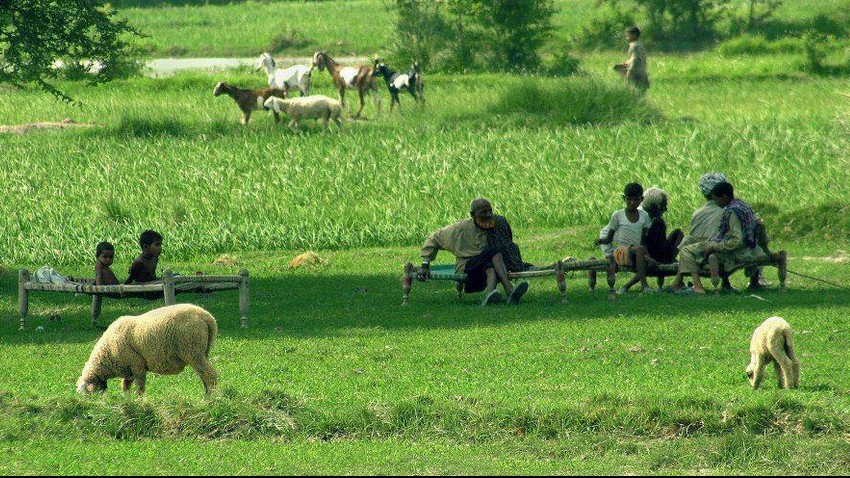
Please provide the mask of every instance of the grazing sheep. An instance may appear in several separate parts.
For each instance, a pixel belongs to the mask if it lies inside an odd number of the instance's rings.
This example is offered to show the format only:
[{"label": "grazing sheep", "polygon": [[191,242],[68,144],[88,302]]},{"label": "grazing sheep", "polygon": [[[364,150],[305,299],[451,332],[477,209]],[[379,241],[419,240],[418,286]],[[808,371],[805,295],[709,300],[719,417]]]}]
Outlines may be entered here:
[{"label": "grazing sheep", "polygon": [[773,362],[777,373],[780,387],[794,389],[799,387],[799,374],[800,364],[795,353],[791,327],[786,321],[779,317],[771,317],[755,330],[751,343],[751,362],[746,370],[750,383],[755,390],[760,386],[764,378],[765,368],[769,363]]},{"label": "grazing sheep", "polygon": [[340,119],[342,112],[342,107],[340,102],[331,98],[321,95],[314,95],[312,96],[287,99],[269,98],[265,103],[265,107],[270,109],[276,113],[285,113],[290,119],[289,127],[294,128],[298,128],[298,122],[302,119],[323,119],[325,128],[329,129],[329,120],[333,120],[341,130],[342,126]]},{"label": "grazing sheep", "polygon": [[[218,97],[222,94],[226,94],[232,98],[243,112],[242,125],[248,125],[252,111],[257,110],[268,110],[264,105],[266,100],[271,97],[277,97],[286,98],[286,93],[284,90],[273,88],[256,89],[252,90],[241,89],[227,84],[224,82],[219,82],[214,89],[214,96]],[[274,114],[276,122],[280,122],[279,114],[275,112]]]},{"label": "grazing sheep", "polygon": [[218,374],[208,359],[217,331],[217,323],[211,314],[198,306],[187,304],[180,304],[156,309],[139,316],[123,316],[112,323],[97,342],[77,383],[78,394],[106,391],[108,379],[119,377],[123,379],[122,390],[127,393],[135,380],[139,396],[145,393],[146,372],[151,372],[164,375],[180,374],[188,364],[201,376],[207,396],[216,386]]}]

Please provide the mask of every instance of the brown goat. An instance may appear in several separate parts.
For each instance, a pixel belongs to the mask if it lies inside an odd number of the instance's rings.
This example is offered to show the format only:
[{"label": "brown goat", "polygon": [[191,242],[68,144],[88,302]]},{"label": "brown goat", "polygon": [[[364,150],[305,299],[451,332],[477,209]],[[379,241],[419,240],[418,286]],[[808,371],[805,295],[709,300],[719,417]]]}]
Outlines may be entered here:
[{"label": "brown goat", "polygon": [[[248,124],[252,111],[257,110],[267,110],[264,104],[268,98],[273,97],[286,98],[286,93],[283,89],[270,88],[266,88],[250,90],[242,89],[229,85],[224,82],[219,82],[214,89],[214,96],[218,97],[222,94],[226,94],[232,98],[237,103],[243,114],[241,122],[244,126]],[[273,112],[277,124],[281,121],[278,113]]]},{"label": "brown goat", "polygon": [[355,119],[359,118],[365,104],[365,96],[367,92],[372,95],[375,102],[378,116],[381,111],[381,101],[378,91],[377,82],[374,76],[374,70],[371,66],[348,67],[339,65],[330,57],[326,51],[319,51],[314,54],[313,61],[313,65],[321,71],[327,68],[338,91],[338,97],[342,106],[345,107],[344,97],[346,89],[352,89],[357,90],[360,102],[360,107],[354,117]]}]

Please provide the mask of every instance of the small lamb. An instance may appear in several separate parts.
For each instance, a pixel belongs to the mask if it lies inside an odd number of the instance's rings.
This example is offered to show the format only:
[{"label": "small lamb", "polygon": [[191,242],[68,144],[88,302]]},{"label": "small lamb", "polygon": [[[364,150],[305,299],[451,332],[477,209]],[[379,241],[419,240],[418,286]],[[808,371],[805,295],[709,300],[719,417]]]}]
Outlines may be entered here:
[{"label": "small lamb", "polygon": [[198,306],[187,304],[180,304],[156,309],[139,316],[123,316],[112,323],[97,342],[87,362],[77,383],[77,393],[89,393],[106,391],[108,379],[119,377],[123,379],[122,390],[128,393],[135,380],[140,397],[145,391],[146,373],[151,372],[164,375],[180,374],[188,364],[201,376],[207,396],[215,389],[217,382],[217,372],[208,359],[217,331],[217,322],[211,314]]},{"label": "small lamb", "polygon": [[[232,98],[236,102],[243,114],[241,122],[243,125],[247,125],[250,119],[252,111],[259,110],[268,110],[264,105],[268,98],[276,96],[281,98],[286,97],[286,91],[279,89],[271,88],[267,88],[248,90],[229,85],[224,82],[219,82],[214,89],[214,96],[218,97],[222,94],[226,94]],[[280,119],[278,113],[274,113],[275,121],[279,123]]]},{"label": "small lamb", "polygon": [[769,363],[773,362],[778,376],[780,388],[795,389],[799,387],[799,376],[800,364],[796,356],[791,327],[785,320],[779,317],[771,317],[755,330],[751,343],[751,362],[746,370],[750,383],[755,390],[763,383],[765,368]]},{"label": "small lamb", "polygon": [[325,128],[329,130],[329,120],[333,120],[341,130],[342,124],[340,120],[342,113],[342,107],[340,101],[321,95],[314,95],[312,96],[284,99],[272,97],[266,100],[265,107],[272,110],[276,114],[283,112],[290,118],[289,128],[297,128],[300,120],[305,119],[323,119]]}]

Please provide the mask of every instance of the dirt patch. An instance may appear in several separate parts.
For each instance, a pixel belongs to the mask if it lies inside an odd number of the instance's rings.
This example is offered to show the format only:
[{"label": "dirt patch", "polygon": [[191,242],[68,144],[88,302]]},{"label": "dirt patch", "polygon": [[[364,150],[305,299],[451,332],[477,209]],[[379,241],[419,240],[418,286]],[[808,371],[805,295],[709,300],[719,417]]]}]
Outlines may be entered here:
[{"label": "dirt patch", "polygon": [[314,251],[309,251],[295,257],[288,265],[288,268],[315,267],[326,265],[328,261],[319,257]]},{"label": "dirt patch", "polygon": [[87,128],[94,127],[97,125],[86,123],[78,123],[72,119],[67,118],[59,122],[41,122],[10,126],[0,125],[0,133],[19,134],[25,134],[41,130],[80,128]]}]

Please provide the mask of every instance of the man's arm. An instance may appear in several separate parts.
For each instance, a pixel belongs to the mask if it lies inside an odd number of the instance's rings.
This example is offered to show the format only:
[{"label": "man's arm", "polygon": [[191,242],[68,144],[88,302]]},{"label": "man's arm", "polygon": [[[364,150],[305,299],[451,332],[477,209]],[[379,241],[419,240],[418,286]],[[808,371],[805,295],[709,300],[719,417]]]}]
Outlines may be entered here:
[{"label": "man's arm", "polygon": [[732,251],[741,247],[743,243],[743,234],[741,224],[737,214],[733,213],[732,212],[729,223],[729,230],[721,242],[708,242],[706,245],[705,252],[707,253],[725,251]]}]

